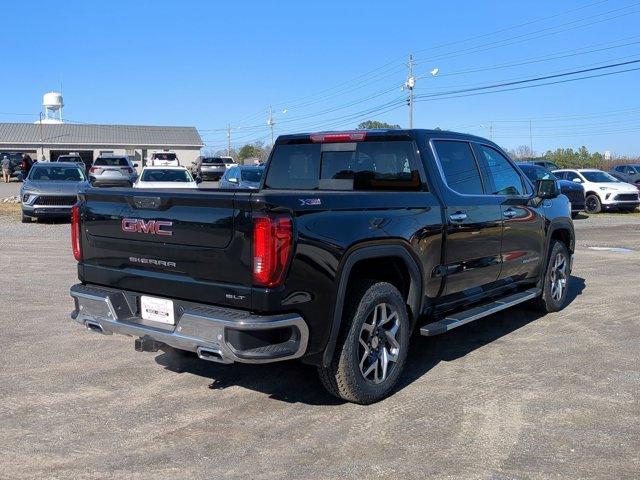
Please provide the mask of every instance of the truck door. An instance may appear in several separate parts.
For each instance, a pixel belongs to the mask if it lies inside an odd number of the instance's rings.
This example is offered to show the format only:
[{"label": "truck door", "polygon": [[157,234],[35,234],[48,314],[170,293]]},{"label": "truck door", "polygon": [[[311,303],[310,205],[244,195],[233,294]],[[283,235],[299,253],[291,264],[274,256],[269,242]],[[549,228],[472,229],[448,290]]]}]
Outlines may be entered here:
[{"label": "truck door", "polygon": [[442,194],[446,207],[445,221],[446,241],[443,267],[446,278],[446,286],[445,295],[481,293],[482,289],[493,285],[498,279],[500,271],[500,252],[503,221],[499,198],[487,194],[479,166],[469,142],[457,140],[444,139],[432,141],[437,163],[445,183]]},{"label": "truck door", "polygon": [[491,194],[499,200],[501,210],[504,222],[501,253],[502,261],[502,269],[499,277],[502,282],[509,283],[530,278],[537,278],[542,262],[544,244],[543,217],[540,213],[541,205],[536,206],[533,201],[533,191],[523,177],[507,158],[498,150],[491,146],[482,144],[474,144],[476,155],[487,174]]}]

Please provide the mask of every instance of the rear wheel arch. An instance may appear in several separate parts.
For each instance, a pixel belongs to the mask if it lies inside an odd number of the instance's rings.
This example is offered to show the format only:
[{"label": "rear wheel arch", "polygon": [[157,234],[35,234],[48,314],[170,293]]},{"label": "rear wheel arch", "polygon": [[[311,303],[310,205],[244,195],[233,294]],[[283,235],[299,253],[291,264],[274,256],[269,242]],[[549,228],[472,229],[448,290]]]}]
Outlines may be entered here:
[{"label": "rear wheel arch", "polygon": [[398,288],[405,300],[413,324],[420,312],[422,295],[422,273],[418,262],[410,252],[410,246],[405,242],[394,242],[385,244],[365,245],[356,245],[347,251],[341,264],[338,268],[336,298],[330,333],[323,357],[323,365],[328,366],[333,358],[337,339],[340,331],[345,304],[345,298],[350,286],[365,278],[390,283]]}]

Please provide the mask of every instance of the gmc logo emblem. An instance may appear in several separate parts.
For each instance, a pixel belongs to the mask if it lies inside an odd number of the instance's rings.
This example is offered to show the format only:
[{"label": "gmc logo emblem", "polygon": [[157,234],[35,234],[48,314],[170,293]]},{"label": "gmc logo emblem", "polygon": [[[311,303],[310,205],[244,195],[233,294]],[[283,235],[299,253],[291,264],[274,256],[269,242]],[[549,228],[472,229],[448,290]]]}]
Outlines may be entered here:
[{"label": "gmc logo emblem", "polygon": [[170,221],[150,220],[146,221],[142,219],[123,218],[121,222],[121,228],[123,232],[138,233],[165,236],[172,236],[173,232],[168,228],[172,227],[172,222]]}]

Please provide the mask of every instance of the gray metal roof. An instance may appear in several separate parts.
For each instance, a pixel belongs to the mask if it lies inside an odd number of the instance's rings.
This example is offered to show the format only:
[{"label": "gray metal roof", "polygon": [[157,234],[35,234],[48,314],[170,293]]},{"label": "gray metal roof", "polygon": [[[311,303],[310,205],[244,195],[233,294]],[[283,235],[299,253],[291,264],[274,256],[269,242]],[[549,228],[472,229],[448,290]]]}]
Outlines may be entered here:
[{"label": "gray metal roof", "polygon": [[0,123],[0,145],[42,144],[46,146],[53,145],[97,145],[132,146],[176,146],[203,147],[203,142],[195,127],[158,126],[124,125],[72,124],[67,123],[59,124]]}]

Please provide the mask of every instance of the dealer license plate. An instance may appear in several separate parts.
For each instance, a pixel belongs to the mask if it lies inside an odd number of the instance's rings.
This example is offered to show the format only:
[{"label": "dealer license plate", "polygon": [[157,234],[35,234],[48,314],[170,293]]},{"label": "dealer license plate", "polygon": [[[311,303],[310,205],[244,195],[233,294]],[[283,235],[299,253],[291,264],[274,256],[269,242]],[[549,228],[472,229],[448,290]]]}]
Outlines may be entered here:
[{"label": "dealer license plate", "polygon": [[173,301],[149,296],[140,296],[141,314],[143,319],[171,325],[175,324]]}]

